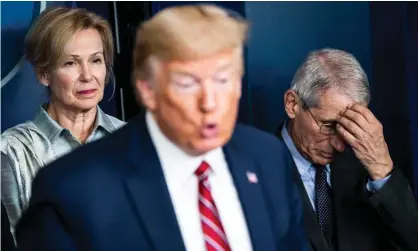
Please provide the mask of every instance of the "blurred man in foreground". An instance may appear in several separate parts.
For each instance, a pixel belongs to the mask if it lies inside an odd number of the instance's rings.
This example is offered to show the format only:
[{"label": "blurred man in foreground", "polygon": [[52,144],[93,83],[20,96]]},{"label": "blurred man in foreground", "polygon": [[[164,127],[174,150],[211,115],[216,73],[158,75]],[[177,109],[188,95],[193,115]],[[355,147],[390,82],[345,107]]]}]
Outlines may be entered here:
[{"label": "blurred man in foreground", "polygon": [[113,135],[66,156],[40,171],[34,183],[30,206],[17,229],[18,244],[22,250],[93,250],[108,251],[121,250],[192,251],[215,250],[260,251],[283,250],[307,250],[308,244],[303,230],[302,207],[297,188],[291,177],[291,160],[284,145],[274,137],[252,128],[236,124],[237,111],[241,94],[241,80],[243,73],[243,47],[247,31],[247,22],[228,15],[226,11],[213,6],[198,5],[165,9],[139,28],[134,55],[135,88],[146,109],[146,115],[138,117]]},{"label": "blurred man in foreground", "polygon": [[342,251],[353,251],[418,250],[418,206],[408,182],[391,158],[384,138],[382,125],[367,107],[370,99],[369,87],[367,77],[357,60],[349,53],[333,49],[324,49],[310,53],[295,75],[291,87],[285,94],[284,99],[285,109],[289,119],[277,132],[277,136],[285,142],[294,160],[295,178],[300,190],[304,203],[306,228],[312,248],[319,251],[337,250]]}]

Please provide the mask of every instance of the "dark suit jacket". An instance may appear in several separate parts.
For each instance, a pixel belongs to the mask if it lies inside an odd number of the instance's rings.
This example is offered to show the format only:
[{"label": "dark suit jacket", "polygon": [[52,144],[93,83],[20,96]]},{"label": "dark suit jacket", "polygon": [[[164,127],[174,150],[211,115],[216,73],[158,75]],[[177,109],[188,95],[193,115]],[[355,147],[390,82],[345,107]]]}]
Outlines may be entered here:
[{"label": "dark suit jacket", "polygon": [[1,206],[1,250],[6,251],[11,251],[15,250],[14,240],[10,231],[10,224],[6,209],[2,201]]},{"label": "dark suit jacket", "polygon": [[[181,251],[185,248],[160,163],[146,126],[144,116],[140,116],[116,132],[101,140],[86,145],[42,169],[34,180],[33,189],[30,205],[17,227],[17,241],[21,250],[64,251],[84,250],[93,251],[139,251]],[[273,136],[249,127],[237,125],[233,136],[223,150],[242,205],[252,242],[254,251],[293,250],[308,250],[309,246],[304,230],[302,217],[303,213],[302,204],[297,188],[292,179],[291,166],[291,159],[284,145]],[[246,171],[255,172],[259,180],[256,184],[249,182]]]},{"label": "dark suit jacket", "polygon": [[[351,149],[347,149],[346,151],[336,156],[331,165],[331,182],[335,211],[338,245],[338,251],[418,251],[418,204],[406,179],[398,168],[395,168],[390,179],[376,194],[370,194],[366,188],[369,176],[366,170],[355,156]],[[332,251],[327,247],[314,210],[310,202],[297,168],[294,163],[294,178],[300,190],[304,203],[304,214],[306,229],[311,246],[316,251]],[[281,126],[275,134],[282,141]]]}]

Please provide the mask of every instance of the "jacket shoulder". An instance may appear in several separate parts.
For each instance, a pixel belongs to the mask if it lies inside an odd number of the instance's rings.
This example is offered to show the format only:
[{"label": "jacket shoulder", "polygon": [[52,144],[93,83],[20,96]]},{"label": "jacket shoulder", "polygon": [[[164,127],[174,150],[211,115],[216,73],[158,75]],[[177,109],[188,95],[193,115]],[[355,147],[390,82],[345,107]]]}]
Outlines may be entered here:
[{"label": "jacket shoulder", "polygon": [[233,141],[238,142],[244,148],[251,151],[256,152],[269,152],[273,151],[278,152],[287,151],[285,144],[274,135],[251,126],[238,124],[232,138]]},{"label": "jacket shoulder", "polygon": [[8,129],[1,134],[1,153],[10,157],[12,157],[20,153],[29,152],[32,154],[46,152],[46,150],[50,145],[49,139],[38,128],[33,122],[30,121],[20,124]]},{"label": "jacket shoulder", "polygon": [[284,142],[280,140],[272,134],[260,130],[247,125],[238,125],[231,141],[233,146],[238,148],[243,154],[252,159],[263,172],[269,173],[271,177],[275,177],[277,178],[275,182],[290,175],[293,165],[293,160]]}]

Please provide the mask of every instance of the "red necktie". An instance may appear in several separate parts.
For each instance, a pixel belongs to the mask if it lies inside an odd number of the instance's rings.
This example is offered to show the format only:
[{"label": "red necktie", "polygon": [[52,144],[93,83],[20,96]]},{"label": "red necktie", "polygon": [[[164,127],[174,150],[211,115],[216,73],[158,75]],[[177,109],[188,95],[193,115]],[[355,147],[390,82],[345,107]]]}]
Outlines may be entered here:
[{"label": "red necktie", "polygon": [[205,244],[207,251],[219,251],[221,250],[228,251],[232,250],[230,248],[215,204],[210,191],[210,187],[208,177],[210,171],[210,167],[204,160],[195,173],[197,175],[199,182],[199,207],[201,223],[204,236]]}]

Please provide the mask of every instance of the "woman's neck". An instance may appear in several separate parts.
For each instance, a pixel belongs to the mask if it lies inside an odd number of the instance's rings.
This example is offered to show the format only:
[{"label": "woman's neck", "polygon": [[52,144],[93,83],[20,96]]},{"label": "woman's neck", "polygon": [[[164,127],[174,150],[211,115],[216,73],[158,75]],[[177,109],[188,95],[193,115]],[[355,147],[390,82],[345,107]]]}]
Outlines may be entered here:
[{"label": "woman's neck", "polygon": [[61,127],[68,129],[77,140],[84,144],[89,136],[93,132],[97,113],[97,106],[87,111],[83,111],[71,109],[65,107],[57,102],[51,101],[47,108],[47,111],[50,117],[58,123]]}]

